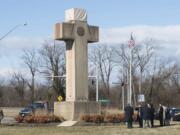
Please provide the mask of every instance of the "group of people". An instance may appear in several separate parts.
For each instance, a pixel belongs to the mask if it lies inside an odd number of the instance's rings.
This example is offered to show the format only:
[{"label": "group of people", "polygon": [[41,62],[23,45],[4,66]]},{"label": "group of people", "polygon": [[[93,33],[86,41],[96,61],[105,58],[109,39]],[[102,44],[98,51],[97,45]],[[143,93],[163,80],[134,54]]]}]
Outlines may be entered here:
[{"label": "group of people", "polygon": [[160,104],[159,107],[159,112],[158,110],[159,114],[160,126],[167,126],[165,125],[169,126],[170,125],[171,115],[169,106],[167,106],[167,107]]},{"label": "group of people", "polygon": [[[159,119],[160,123],[160,126],[169,125],[170,125],[170,121],[171,117],[170,112],[170,108],[168,107],[166,107],[160,104],[159,106],[158,113],[155,112],[155,108],[154,108],[153,104],[145,104],[143,105],[139,105],[136,109],[137,113],[137,117],[136,121],[138,121],[139,125],[140,128],[144,128],[147,127],[151,128],[154,127],[154,121],[155,117]],[[134,121],[133,117],[134,113],[134,111],[133,107],[129,104],[125,107],[125,121],[127,122],[127,126],[128,128],[132,128],[132,122]]]},{"label": "group of people", "polygon": [[146,104],[143,106],[139,105],[137,109],[137,114],[138,112],[137,117],[137,119],[139,123],[139,126],[144,128],[145,127],[150,127],[150,128],[154,127],[154,121],[155,113],[155,109],[153,105],[154,104]]}]

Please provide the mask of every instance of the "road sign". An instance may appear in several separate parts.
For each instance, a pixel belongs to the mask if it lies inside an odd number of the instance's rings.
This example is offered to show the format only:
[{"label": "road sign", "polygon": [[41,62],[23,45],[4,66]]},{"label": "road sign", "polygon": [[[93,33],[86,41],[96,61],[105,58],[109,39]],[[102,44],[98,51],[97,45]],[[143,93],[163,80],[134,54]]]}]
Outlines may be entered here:
[{"label": "road sign", "polygon": [[144,94],[139,94],[138,97],[138,102],[145,102],[145,98]]}]

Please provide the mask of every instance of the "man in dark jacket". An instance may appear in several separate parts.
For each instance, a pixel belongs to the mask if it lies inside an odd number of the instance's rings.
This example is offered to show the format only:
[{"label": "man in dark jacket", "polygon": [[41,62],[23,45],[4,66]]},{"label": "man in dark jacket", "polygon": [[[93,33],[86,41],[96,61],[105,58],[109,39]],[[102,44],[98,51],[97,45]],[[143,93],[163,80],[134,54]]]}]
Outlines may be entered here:
[{"label": "man in dark jacket", "polygon": [[168,105],[165,111],[165,124],[166,126],[170,126],[170,122],[171,118],[170,109]]},{"label": "man in dark jacket", "polygon": [[162,105],[160,103],[159,108],[159,112],[158,110],[159,116],[160,126],[161,126],[165,125],[163,123],[163,116],[164,110]]},{"label": "man in dark jacket", "polygon": [[151,109],[149,104],[146,104],[143,108],[143,128],[147,127],[146,126],[146,125],[151,128],[150,119]]},{"label": "man in dark jacket", "polygon": [[151,123],[151,127],[154,127],[154,119],[155,113],[155,109],[152,103],[150,106],[150,117]]},{"label": "man in dark jacket", "polygon": [[134,112],[133,108],[130,104],[126,104],[128,105],[126,106],[124,112],[125,110],[125,120],[127,123],[127,128],[132,128],[133,116]]},{"label": "man in dark jacket", "polygon": [[4,116],[3,111],[4,110],[0,109],[0,122],[1,124],[1,120],[2,120]]},{"label": "man in dark jacket", "polygon": [[137,114],[137,119],[139,123],[139,127],[142,128],[143,126],[143,106],[139,105],[137,109],[138,115]]}]

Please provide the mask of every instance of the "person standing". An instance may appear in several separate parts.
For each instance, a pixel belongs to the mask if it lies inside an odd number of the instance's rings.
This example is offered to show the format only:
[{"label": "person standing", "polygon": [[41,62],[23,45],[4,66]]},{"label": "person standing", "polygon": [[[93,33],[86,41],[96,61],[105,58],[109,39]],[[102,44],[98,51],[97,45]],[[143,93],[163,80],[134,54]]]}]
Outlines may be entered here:
[{"label": "person standing", "polygon": [[143,109],[143,128],[145,128],[147,124],[147,127],[150,127],[151,129],[150,116],[150,109],[151,109],[149,104],[146,104]]},{"label": "person standing", "polygon": [[134,111],[133,107],[129,104],[128,103],[124,110],[125,112],[125,120],[127,123],[127,128],[132,128],[133,117]]},{"label": "person standing", "polygon": [[171,117],[169,105],[166,109],[165,114],[165,124],[166,126],[170,126],[170,123]]},{"label": "person standing", "polygon": [[154,119],[155,113],[155,109],[152,103],[150,106],[150,115],[151,127],[154,127]]},{"label": "person standing", "polygon": [[139,123],[139,127],[142,128],[143,126],[143,108],[140,104],[137,109],[138,113],[137,118]]},{"label": "person standing", "polygon": [[1,120],[2,120],[4,116],[3,111],[4,110],[0,109],[0,122],[1,124]]},{"label": "person standing", "polygon": [[166,106],[162,106],[163,108],[163,126],[167,125],[166,124]]},{"label": "person standing", "polygon": [[163,126],[163,112],[164,110],[162,105],[160,103],[159,107],[159,111],[157,112],[159,112],[159,116],[160,126]]}]

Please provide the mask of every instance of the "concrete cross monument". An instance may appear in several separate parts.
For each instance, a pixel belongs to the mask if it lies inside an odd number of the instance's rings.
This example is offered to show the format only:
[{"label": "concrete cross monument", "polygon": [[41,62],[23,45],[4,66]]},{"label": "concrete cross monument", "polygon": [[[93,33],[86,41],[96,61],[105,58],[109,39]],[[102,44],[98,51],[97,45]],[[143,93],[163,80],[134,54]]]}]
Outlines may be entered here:
[{"label": "concrete cross monument", "polygon": [[98,102],[88,101],[88,43],[97,42],[98,42],[99,38],[99,28],[96,26],[92,26],[88,25],[87,20],[87,14],[85,10],[84,9],[72,8],[73,9],[66,10],[65,13],[65,22],[55,24],[55,39],[57,40],[61,40],[65,41],[66,45],[66,101],[64,102],[55,102],[54,105],[54,111],[55,115],[60,115],[69,120],[76,120],[83,114],[99,114],[100,112],[100,105]]}]

